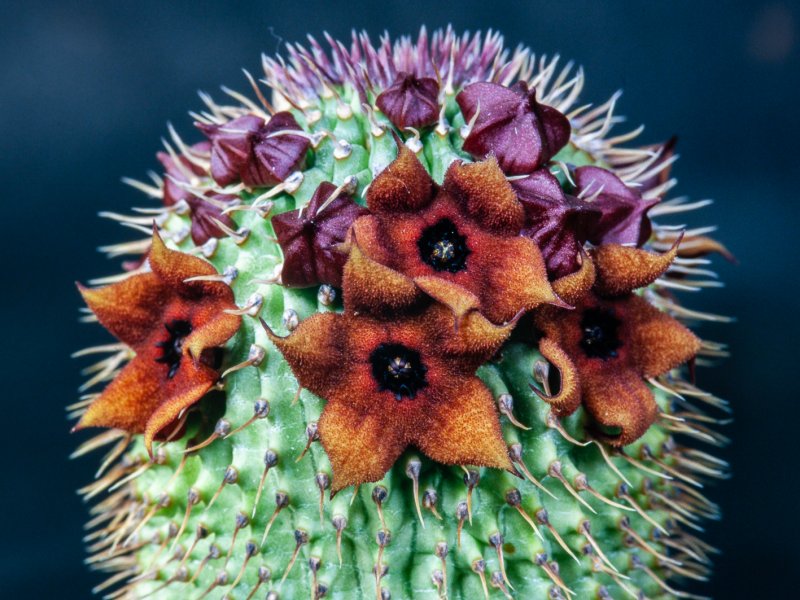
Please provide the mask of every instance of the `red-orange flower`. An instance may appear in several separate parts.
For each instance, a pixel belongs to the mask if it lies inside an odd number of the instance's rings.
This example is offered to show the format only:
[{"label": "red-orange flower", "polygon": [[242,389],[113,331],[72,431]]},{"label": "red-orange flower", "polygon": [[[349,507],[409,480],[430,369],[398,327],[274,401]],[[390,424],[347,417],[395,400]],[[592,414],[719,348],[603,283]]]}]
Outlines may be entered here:
[{"label": "red-orange flower", "polygon": [[450,310],[438,303],[399,318],[381,320],[367,315],[348,312],[342,314],[322,313],[311,316],[286,338],[277,337],[264,325],[270,337],[283,354],[301,385],[327,401],[318,425],[321,440],[333,467],[333,492],[348,486],[381,479],[407,446],[414,445],[432,459],[445,464],[466,464],[512,469],[491,393],[474,374],[477,367],[491,357],[510,334],[512,326],[496,327],[473,309],[466,314],[455,331]]},{"label": "red-orange flower", "polygon": [[151,272],[135,275],[118,283],[97,289],[79,288],[84,299],[104,327],[134,350],[136,355],[88,408],[75,429],[97,426],[117,428],[136,433],[144,433],[145,446],[150,450],[153,439],[185,409],[199,400],[219,379],[220,348],[239,329],[241,317],[226,313],[225,309],[235,309],[233,292],[226,284],[218,281],[186,281],[190,278],[217,275],[215,267],[199,258],[168,249],[155,231],[149,257]]},{"label": "red-orange flower", "polygon": [[628,445],[643,435],[658,416],[658,408],[654,398],[643,378],[657,377],[692,359],[699,350],[700,342],[693,333],[674,319],[631,292],[635,288],[648,285],[666,269],[675,256],[677,247],[663,255],[654,255],[642,250],[615,245],[599,247],[592,257],[597,279],[593,290],[580,298],[574,311],[558,311],[551,307],[542,307],[535,316],[536,327],[543,336],[539,341],[539,350],[560,373],[560,389],[552,396],[540,395],[553,406],[554,413],[561,416],[571,414],[582,404],[593,419],[597,435],[612,445]]},{"label": "red-orange flower", "polygon": [[[369,260],[397,272],[437,300],[450,304],[455,288],[463,288],[478,298],[481,312],[493,323],[507,323],[523,310],[529,310],[544,303],[561,303],[549,284],[541,252],[533,241],[520,235],[525,219],[523,206],[493,158],[473,164],[453,163],[448,170],[441,188],[435,184],[413,152],[400,143],[397,159],[375,178],[367,191],[367,202],[372,214],[358,218],[353,226],[355,244]],[[374,275],[364,274],[355,288],[362,290],[368,287]],[[349,296],[356,303],[350,307],[357,310],[361,304],[345,282],[345,301]],[[374,289],[374,297],[382,294],[381,289]],[[385,298],[388,303],[396,302],[395,298]]]}]

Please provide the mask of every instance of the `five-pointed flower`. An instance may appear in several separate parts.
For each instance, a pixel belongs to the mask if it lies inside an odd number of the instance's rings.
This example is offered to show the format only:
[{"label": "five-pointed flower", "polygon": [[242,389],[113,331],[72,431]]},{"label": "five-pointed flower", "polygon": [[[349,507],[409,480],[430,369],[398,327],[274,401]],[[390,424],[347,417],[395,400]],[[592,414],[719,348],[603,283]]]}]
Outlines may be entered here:
[{"label": "five-pointed flower", "polygon": [[283,354],[301,385],[327,401],[318,424],[321,441],[333,468],[332,490],[336,492],[350,485],[381,479],[408,445],[412,445],[437,462],[450,465],[473,465],[512,469],[491,393],[474,374],[477,367],[492,357],[511,332],[512,326],[496,327],[473,309],[466,314],[457,330],[453,328],[452,313],[442,305],[436,303],[398,318],[383,320],[364,314],[317,313],[304,321],[286,338],[276,337],[262,320],[269,336]]},{"label": "five-pointed flower", "polygon": [[[463,288],[478,298],[480,311],[491,321],[498,324],[510,321],[521,311],[529,310],[544,303],[562,304],[549,285],[541,252],[532,240],[520,235],[525,219],[523,206],[493,158],[470,164],[455,162],[448,169],[441,187],[437,186],[414,154],[400,143],[397,159],[376,177],[367,191],[367,204],[372,213],[356,220],[353,226],[354,245],[368,260],[358,260],[347,272],[352,284],[345,281],[345,303],[350,299],[352,309],[373,308],[382,301],[397,310],[404,304],[396,288],[408,288],[402,281],[412,282],[427,294],[456,309]],[[385,269],[378,278],[373,267],[376,262],[394,272],[394,276]],[[416,301],[412,292],[406,299]]]},{"label": "five-pointed flower", "polygon": [[543,337],[539,340],[539,351],[559,372],[560,388],[551,396],[540,393],[559,416],[571,414],[582,404],[592,418],[596,435],[611,445],[620,446],[630,444],[643,435],[658,416],[658,408],[652,393],[643,379],[659,376],[694,358],[700,347],[699,339],[679,322],[631,292],[636,288],[648,285],[664,272],[677,253],[677,245],[666,254],[657,255],[638,249],[617,245],[606,245],[596,249],[592,258],[597,277],[593,290],[583,296],[572,311],[557,311],[551,307],[543,307],[535,314],[535,325]]},{"label": "five-pointed flower", "polygon": [[98,426],[117,428],[136,433],[143,433],[147,450],[151,451],[152,441],[185,410],[207,393],[219,378],[220,348],[239,329],[241,317],[224,312],[235,307],[232,289],[223,282],[204,279],[190,281],[193,277],[206,278],[218,274],[213,266],[199,258],[167,249],[155,230],[149,257],[151,272],[134,275],[120,282],[98,289],[79,288],[84,300],[103,326],[137,354],[88,408],[75,429]]},{"label": "five-pointed flower", "polygon": [[518,82],[509,88],[495,83],[481,82],[468,85],[455,97],[467,123],[471,123],[471,128],[463,144],[463,149],[479,160],[493,154],[507,175],[529,174],[548,162],[569,140],[571,128],[568,119],[555,108],[539,103],[536,99],[535,89],[529,91],[525,82]]}]

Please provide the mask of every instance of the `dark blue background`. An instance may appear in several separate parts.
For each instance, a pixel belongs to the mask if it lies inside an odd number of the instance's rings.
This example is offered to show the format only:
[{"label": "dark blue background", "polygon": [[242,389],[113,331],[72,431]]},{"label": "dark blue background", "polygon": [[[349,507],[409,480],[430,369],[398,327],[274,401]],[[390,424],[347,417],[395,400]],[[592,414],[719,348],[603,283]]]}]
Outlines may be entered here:
[{"label": "dark blue background", "polygon": [[503,2],[499,1],[215,2],[196,1],[78,2],[4,2],[0,26],[0,221],[3,386],[0,438],[4,460],[0,498],[0,593],[7,598],[86,598],[97,578],[82,565],[81,529],[87,511],[73,490],[90,478],[97,459],[67,460],[78,439],[68,435],[63,406],[76,400],[80,362],[68,359],[71,351],[104,339],[99,329],[77,324],[78,297],[72,283],[114,270],[94,251],[96,246],[133,236],[96,216],[100,209],[124,210],[144,200],[119,182],[123,175],[139,177],[156,164],[153,158],[168,119],[186,133],[191,129],[186,110],[199,108],[197,89],[216,91],[219,84],[246,89],[240,67],[258,71],[260,52],[276,53],[282,40],[300,41],[306,32],[347,36],[351,27],[402,34],[452,23],[457,29],[494,27],[504,31],[510,44],[524,42],[540,52],[558,52],[586,67],[585,100],[602,101],[621,86],[625,91],[620,107],[631,125],[648,124],[643,140],[655,142],[680,134],[677,192],[718,201],[695,218],[694,224],[719,223],[719,237],[741,258],[741,266],[719,265],[728,287],[685,298],[687,305],[738,316],[739,324],[703,329],[707,336],[730,343],[734,355],[720,369],[700,371],[700,383],[732,401],[737,421],[727,430],[736,442],[722,454],[733,463],[734,477],[708,492],[723,505],[725,521],[710,526],[709,536],[722,550],[712,583],[698,589],[721,598],[785,597],[797,574],[798,545],[797,478],[797,310],[798,157],[800,90],[798,31],[800,8],[796,2]]}]

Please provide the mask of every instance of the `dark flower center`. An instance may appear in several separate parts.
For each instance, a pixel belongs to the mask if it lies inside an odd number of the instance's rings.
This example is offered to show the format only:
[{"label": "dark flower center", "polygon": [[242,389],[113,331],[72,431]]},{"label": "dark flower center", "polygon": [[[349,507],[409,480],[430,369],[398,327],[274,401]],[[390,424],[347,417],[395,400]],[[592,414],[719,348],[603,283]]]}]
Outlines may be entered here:
[{"label": "dark flower center", "polygon": [[466,244],[466,236],[460,235],[454,223],[450,220],[445,218],[435,224],[424,229],[417,243],[422,260],[436,270],[454,273],[466,269],[466,260],[470,252]]},{"label": "dark flower center", "polygon": [[615,317],[613,311],[601,308],[590,308],[584,312],[581,321],[582,338],[580,344],[586,355],[591,358],[599,358],[604,360],[618,357],[617,350],[623,345],[618,336],[618,331],[621,321]]},{"label": "dark flower center", "polygon": [[192,327],[190,322],[183,320],[174,320],[164,324],[169,336],[165,341],[159,342],[155,345],[162,350],[162,355],[154,360],[159,363],[168,365],[168,379],[172,379],[176,374],[180,364],[182,353],[183,340],[191,333]]},{"label": "dark flower center", "polygon": [[423,364],[420,354],[416,351],[399,344],[384,344],[378,346],[369,357],[372,367],[372,374],[381,391],[389,390],[393,393],[398,401],[404,398],[414,398],[419,390],[428,386],[426,379],[427,367]]}]

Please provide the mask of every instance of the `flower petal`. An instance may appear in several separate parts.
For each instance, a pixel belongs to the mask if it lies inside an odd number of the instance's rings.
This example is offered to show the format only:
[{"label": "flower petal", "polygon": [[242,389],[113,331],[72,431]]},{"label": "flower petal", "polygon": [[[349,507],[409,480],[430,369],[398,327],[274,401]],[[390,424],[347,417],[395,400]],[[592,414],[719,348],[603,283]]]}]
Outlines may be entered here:
[{"label": "flower petal", "polygon": [[659,310],[637,296],[631,296],[625,303],[624,309],[629,348],[630,359],[643,377],[656,377],[692,359],[700,349],[701,342],[691,331],[669,315]]},{"label": "flower petal", "polygon": [[552,287],[554,291],[561,299],[570,304],[576,304],[582,297],[586,295],[595,283],[596,279],[596,270],[593,260],[582,251],[579,255],[579,270],[559,278],[552,282]]},{"label": "flower petal", "polygon": [[[186,200],[194,195],[179,184],[190,183],[192,177],[206,176],[206,171],[184,155],[176,156],[166,152],[158,152],[156,156],[164,168],[163,202],[165,206],[171,206],[182,200]],[[204,156],[204,162],[208,160],[211,144],[207,140],[193,145],[188,150],[195,156]]]},{"label": "flower petal", "polygon": [[331,488],[334,493],[348,486],[381,479],[392,466],[404,449],[406,444],[398,431],[387,426],[385,415],[377,413],[366,414],[361,411],[342,402],[328,402],[325,407],[318,423],[321,442],[330,460],[333,471],[332,484]]},{"label": "flower petal", "polygon": [[420,302],[423,297],[419,289],[410,278],[367,257],[354,239],[349,256],[344,268],[343,283],[344,304],[352,311],[367,311],[375,313],[392,313],[406,309]]},{"label": "flower petal", "polygon": [[628,369],[616,369],[605,367],[580,372],[584,406],[592,417],[601,427],[597,428],[596,435],[611,445],[619,447],[630,444],[643,435],[658,416],[658,407],[651,392],[640,376]]},{"label": "flower petal", "polygon": [[547,338],[541,338],[538,344],[539,353],[558,371],[558,390],[549,395],[531,385],[532,390],[552,407],[554,413],[558,416],[566,416],[571,414],[581,405],[581,398],[580,383],[577,369],[571,359],[557,343]]},{"label": "flower petal", "polygon": [[327,398],[346,374],[346,366],[343,362],[352,359],[345,356],[344,349],[349,340],[342,316],[333,313],[317,313],[300,322],[299,326],[288,336],[280,337],[274,334],[262,318],[261,322],[269,337],[283,355],[301,385],[321,397]]},{"label": "flower petal", "polygon": [[533,241],[523,237],[503,238],[497,237],[482,248],[482,252],[470,257],[475,280],[482,282],[480,288],[474,291],[481,299],[482,312],[494,323],[504,323],[514,318],[520,310],[531,310],[545,303],[553,303],[565,306],[563,302],[556,296],[548,280],[545,265],[539,249]]},{"label": "flower petal", "polygon": [[412,433],[412,442],[426,455],[440,463],[452,465],[477,465],[510,470],[512,466],[508,454],[508,448],[502,436],[499,420],[491,393],[479,379],[473,376],[449,381],[447,385],[440,386],[437,392],[439,400],[430,404],[426,417]]},{"label": "flower petal", "polygon": [[153,441],[163,429],[176,420],[183,411],[194,404],[208,392],[219,377],[218,372],[192,360],[184,360],[175,377],[162,388],[159,405],[151,414],[147,420],[144,432],[144,442],[148,452],[152,454],[151,446]]},{"label": "flower petal", "polygon": [[96,289],[85,288],[78,283],[78,288],[86,304],[106,329],[121,341],[135,348],[147,341],[151,335],[153,322],[159,320],[169,296],[168,288],[152,273],[143,273],[135,275],[115,284]]},{"label": "flower petal", "polygon": [[458,161],[451,164],[446,173],[443,188],[460,199],[466,208],[466,212],[485,228],[493,232],[517,235],[523,225],[525,216],[523,207],[510,183],[506,179],[493,155],[484,161],[468,164]]},{"label": "flower petal", "polygon": [[657,254],[640,249],[616,244],[604,244],[595,249],[592,254],[597,274],[597,279],[595,283],[595,290],[598,294],[606,296],[616,296],[626,294],[634,290],[651,284],[667,270],[677,255],[680,238],[667,253]]},{"label": "flower petal", "polygon": [[431,177],[412,151],[396,137],[398,148],[398,154],[396,159],[392,162],[379,174],[374,178],[367,191],[367,204],[370,210],[391,212],[396,211],[416,211],[427,205],[433,197],[435,185]]}]

